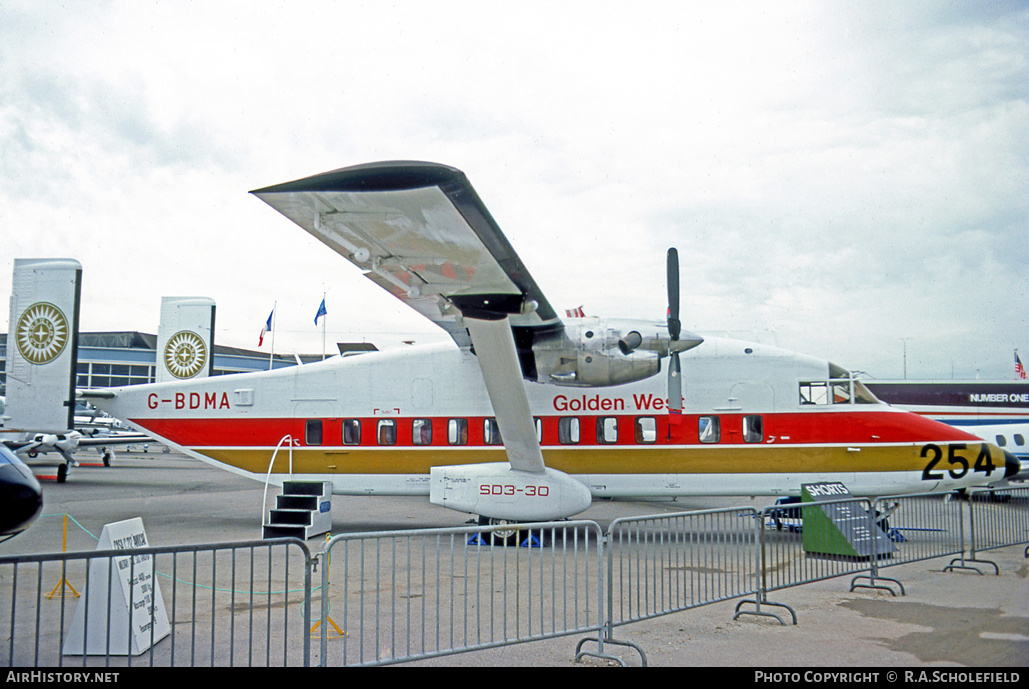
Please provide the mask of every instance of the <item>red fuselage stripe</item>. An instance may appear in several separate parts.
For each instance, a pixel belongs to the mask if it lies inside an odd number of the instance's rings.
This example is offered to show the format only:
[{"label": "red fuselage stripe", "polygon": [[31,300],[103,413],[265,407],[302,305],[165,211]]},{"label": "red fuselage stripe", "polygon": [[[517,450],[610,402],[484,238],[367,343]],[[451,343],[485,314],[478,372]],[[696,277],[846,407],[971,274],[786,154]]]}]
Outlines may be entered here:
[{"label": "red fuselage stripe", "polygon": [[[873,411],[836,413],[762,413],[762,442],[808,445],[901,443],[979,441],[976,437],[956,428],[915,415]],[[133,421],[154,434],[188,447],[274,447],[286,434],[302,441],[306,436],[307,418],[140,418]],[[621,415],[611,416],[579,416],[579,446],[604,445],[700,445],[698,430],[699,415],[682,415],[680,423],[670,423],[668,415]],[[451,417],[363,417],[361,421],[360,446],[379,446],[379,422],[395,422],[395,446],[415,446],[412,429],[414,419],[428,419],[431,423],[431,446],[448,447],[448,423]],[[721,445],[743,445],[743,414],[720,414]],[[322,418],[321,423],[321,445],[343,445],[343,418]],[[558,428],[560,416],[542,416],[542,446],[562,446]],[[468,420],[467,446],[484,446],[484,417],[460,417]],[[613,443],[599,442],[595,428],[600,418],[617,418],[617,440]],[[654,443],[640,443],[636,436],[636,421],[639,417],[655,419],[656,434]]]}]

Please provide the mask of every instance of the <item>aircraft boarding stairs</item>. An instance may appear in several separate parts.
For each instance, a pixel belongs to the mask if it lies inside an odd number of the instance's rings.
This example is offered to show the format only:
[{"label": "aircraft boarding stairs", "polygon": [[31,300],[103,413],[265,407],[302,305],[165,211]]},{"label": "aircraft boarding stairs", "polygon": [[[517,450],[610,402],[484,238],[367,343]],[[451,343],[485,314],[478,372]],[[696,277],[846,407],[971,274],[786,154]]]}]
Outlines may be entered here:
[{"label": "aircraft boarding stairs", "polygon": [[267,521],[263,524],[263,538],[293,537],[305,540],[331,531],[331,482],[287,480],[283,484],[282,493],[276,497],[276,507],[270,510]]}]

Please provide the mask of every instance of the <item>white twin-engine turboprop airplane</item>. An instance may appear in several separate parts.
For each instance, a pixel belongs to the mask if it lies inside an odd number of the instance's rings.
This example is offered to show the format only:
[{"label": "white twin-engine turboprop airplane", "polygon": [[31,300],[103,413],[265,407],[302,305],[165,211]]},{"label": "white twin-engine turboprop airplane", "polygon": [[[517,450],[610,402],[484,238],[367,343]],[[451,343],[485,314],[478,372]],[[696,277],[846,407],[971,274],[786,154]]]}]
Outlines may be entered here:
[{"label": "white twin-engine turboprop airplane", "polygon": [[[845,370],[823,360],[757,344],[702,338],[680,330],[678,318],[678,267],[675,251],[669,252],[669,317],[666,323],[559,318],[461,171],[434,163],[398,162],[351,167],[252,192],[361,269],[366,276],[448,332],[455,342],[364,354],[272,371],[118,388],[90,394],[103,409],[188,454],[263,481],[269,470],[275,484],[292,477],[331,481],[336,495],[427,495],[433,503],[494,520],[545,520],[578,515],[596,498],[651,498],[696,495],[798,495],[803,482],[841,481],[856,495],[943,491],[1000,480],[1019,468],[1014,456],[963,431],[884,405]],[[271,471],[268,465],[279,442],[290,437],[292,464],[281,451]]]}]

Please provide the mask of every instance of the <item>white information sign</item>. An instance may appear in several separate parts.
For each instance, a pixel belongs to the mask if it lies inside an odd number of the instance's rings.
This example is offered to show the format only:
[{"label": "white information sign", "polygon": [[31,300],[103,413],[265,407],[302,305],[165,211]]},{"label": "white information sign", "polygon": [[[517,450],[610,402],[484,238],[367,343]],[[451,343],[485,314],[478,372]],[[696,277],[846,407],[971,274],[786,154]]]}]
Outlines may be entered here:
[{"label": "white information sign", "polygon": [[[158,581],[154,576],[152,555],[144,554],[97,558],[90,561],[86,588],[79,600],[62,649],[65,655],[139,655],[171,632]],[[96,550],[124,550],[145,548],[148,544],[141,517],[104,526]]]}]

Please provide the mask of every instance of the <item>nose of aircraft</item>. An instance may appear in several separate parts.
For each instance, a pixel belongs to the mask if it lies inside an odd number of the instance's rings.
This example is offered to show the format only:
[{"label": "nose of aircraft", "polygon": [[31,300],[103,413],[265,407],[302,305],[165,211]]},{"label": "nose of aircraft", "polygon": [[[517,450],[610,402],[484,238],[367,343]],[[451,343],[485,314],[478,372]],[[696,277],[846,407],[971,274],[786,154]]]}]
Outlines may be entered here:
[{"label": "nose of aircraft", "polygon": [[18,533],[28,527],[36,518],[42,510],[43,502],[41,487],[29,469],[4,447],[0,446],[0,487],[0,535],[7,536]]},{"label": "nose of aircraft", "polygon": [[1005,478],[1010,478],[1020,473],[1022,469],[1020,461],[1015,455],[1010,452],[1005,450],[1004,452],[1005,464]]}]

